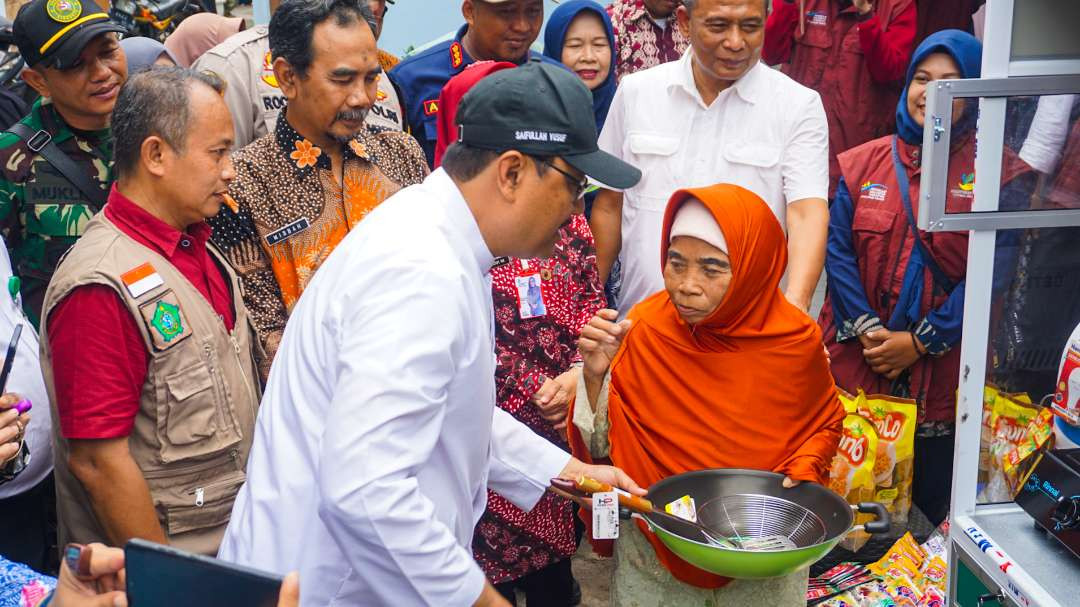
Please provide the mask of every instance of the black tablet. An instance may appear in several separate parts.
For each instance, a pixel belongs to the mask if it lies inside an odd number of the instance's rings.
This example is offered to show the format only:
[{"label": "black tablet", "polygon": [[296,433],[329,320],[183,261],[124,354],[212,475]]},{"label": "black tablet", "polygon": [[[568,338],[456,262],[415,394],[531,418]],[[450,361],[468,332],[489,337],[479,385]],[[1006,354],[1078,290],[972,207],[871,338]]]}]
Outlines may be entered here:
[{"label": "black tablet", "polygon": [[188,553],[174,548],[134,538],[125,545],[126,587],[129,607],[188,607],[192,605],[203,607],[276,607],[282,580],[279,576],[212,558]]}]

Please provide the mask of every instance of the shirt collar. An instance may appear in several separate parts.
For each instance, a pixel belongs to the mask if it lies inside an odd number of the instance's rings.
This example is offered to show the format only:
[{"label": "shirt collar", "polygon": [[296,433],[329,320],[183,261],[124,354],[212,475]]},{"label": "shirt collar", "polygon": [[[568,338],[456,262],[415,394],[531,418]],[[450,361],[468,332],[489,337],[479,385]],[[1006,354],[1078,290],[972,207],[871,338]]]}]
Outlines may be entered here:
[{"label": "shirt collar", "polygon": [[[287,120],[287,111],[279,117],[275,127],[275,139],[280,148],[292,161],[297,177],[302,178],[315,168],[331,170],[330,157],[320,148],[299,134]],[[371,161],[366,142],[366,130],[362,130],[356,137],[343,146],[346,161],[353,157]]]},{"label": "shirt collar", "polygon": [[[761,69],[770,69],[759,62],[733,83],[731,87],[740,98],[749,103],[753,104],[757,102],[761,95]],[[695,83],[692,69],[693,61],[693,48],[689,46],[680,59],[678,73],[673,81],[668,84],[669,88],[680,88],[699,102],[704,103]]]},{"label": "shirt collar", "polygon": [[[451,75],[458,73],[471,64],[477,61],[469,55],[461,41],[468,29],[468,23],[462,26],[456,33],[453,41],[448,48],[448,64],[451,71]],[[514,62],[518,65],[522,65],[529,61],[532,57],[540,57],[530,47],[527,52],[520,61]]]},{"label": "shirt collar", "polygon": [[52,142],[58,144],[72,137],[78,136],[93,146],[97,146],[110,137],[110,129],[106,128],[98,131],[77,131],[71,128],[55,108],[50,99],[40,97],[32,106],[31,112],[36,112],[42,128],[50,133]]},{"label": "shirt collar", "polygon": [[211,234],[211,227],[205,222],[199,222],[188,227],[186,231],[181,231],[156,217],[120,193],[114,183],[108,196],[106,208],[109,219],[124,231],[129,233],[138,234],[152,245],[166,258],[172,258],[181,240],[186,237],[194,240],[199,246],[204,247]]},{"label": "shirt collar", "polygon": [[476,219],[457,185],[444,169],[440,168],[430,174],[425,183],[430,185],[434,191],[442,195],[447,215],[456,231],[460,233],[469,247],[477,267],[482,274],[487,274],[490,270],[495,258],[488,248],[477,223]]}]

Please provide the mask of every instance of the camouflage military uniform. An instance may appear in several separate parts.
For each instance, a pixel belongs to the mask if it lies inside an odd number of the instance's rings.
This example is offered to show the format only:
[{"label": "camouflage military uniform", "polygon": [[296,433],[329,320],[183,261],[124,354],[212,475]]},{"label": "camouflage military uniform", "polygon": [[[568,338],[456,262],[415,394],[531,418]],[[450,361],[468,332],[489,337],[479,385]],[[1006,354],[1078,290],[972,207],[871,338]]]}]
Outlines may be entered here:
[{"label": "camouflage military uniform", "polygon": [[[86,225],[97,210],[91,202],[41,156],[31,151],[23,141],[13,134],[3,132],[0,136],[0,166],[3,174],[0,180],[0,229],[10,253],[14,274],[20,277],[25,311],[37,326],[46,288],[60,258],[82,233]],[[45,130],[53,136],[52,141],[107,192],[113,180],[112,163],[112,141],[109,129],[91,132],[75,131],[66,124],[49,102],[38,99],[21,122],[34,130]]]}]

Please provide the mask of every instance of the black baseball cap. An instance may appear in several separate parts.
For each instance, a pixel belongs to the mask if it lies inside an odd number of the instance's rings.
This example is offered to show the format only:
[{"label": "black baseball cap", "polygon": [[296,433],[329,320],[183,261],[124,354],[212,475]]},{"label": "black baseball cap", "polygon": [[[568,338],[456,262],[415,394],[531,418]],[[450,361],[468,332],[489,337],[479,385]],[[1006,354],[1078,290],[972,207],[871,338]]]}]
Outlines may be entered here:
[{"label": "black baseball cap", "polygon": [[111,20],[108,14],[92,0],[32,0],[20,8],[13,25],[13,39],[28,66],[34,67],[40,64],[49,67],[64,69],[75,64],[86,45],[95,37],[106,32],[126,33],[126,29]]},{"label": "black baseball cap", "polygon": [[641,179],[641,170],[599,149],[597,143],[598,136],[594,117],[592,95],[581,79],[567,69],[533,59],[517,68],[499,71],[482,79],[463,97],[456,114],[459,130],[458,141],[474,147],[498,151],[516,150],[529,155],[548,157],[557,156],[592,179],[612,188],[623,189],[633,187]]}]

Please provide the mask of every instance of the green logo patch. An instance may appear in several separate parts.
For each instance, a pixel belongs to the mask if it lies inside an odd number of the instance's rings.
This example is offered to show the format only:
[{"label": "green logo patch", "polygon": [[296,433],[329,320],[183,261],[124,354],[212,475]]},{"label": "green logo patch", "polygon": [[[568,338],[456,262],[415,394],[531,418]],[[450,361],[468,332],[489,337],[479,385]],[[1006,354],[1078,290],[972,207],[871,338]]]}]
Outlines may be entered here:
[{"label": "green logo patch", "polygon": [[77,19],[82,14],[82,6],[79,0],[48,0],[46,6],[47,14],[55,21],[61,23],[69,23]]},{"label": "green logo patch", "polygon": [[184,330],[179,308],[176,306],[162,301],[158,301],[151,323],[165,341],[168,342],[182,334]]}]

